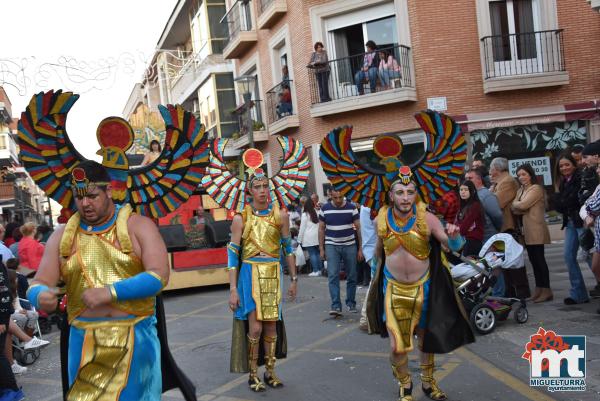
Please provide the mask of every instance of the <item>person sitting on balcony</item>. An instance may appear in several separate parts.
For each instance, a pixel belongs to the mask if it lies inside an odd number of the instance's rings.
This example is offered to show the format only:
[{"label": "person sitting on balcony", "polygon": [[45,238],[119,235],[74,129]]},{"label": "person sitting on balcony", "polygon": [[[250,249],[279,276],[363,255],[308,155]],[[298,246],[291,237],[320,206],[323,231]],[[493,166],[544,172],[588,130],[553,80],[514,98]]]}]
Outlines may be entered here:
[{"label": "person sitting on balcony", "polygon": [[366,42],[365,46],[367,50],[363,57],[363,63],[362,67],[355,75],[355,82],[359,95],[364,95],[363,83],[366,81],[370,84],[370,92],[372,93],[376,92],[377,77],[379,64],[379,56],[377,52],[377,45],[371,40]]},{"label": "person sitting on balcony", "polygon": [[317,82],[320,100],[321,103],[330,101],[331,99],[329,93],[329,82],[330,68],[327,53],[322,42],[317,42],[313,45],[315,50],[312,54],[308,67],[314,70],[315,76]]},{"label": "person sitting on balcony", "polygon": [[390,80],[401,79],[401,68],[391,52],[388,50],[381,50],[379,53],[380,62],[379,65],[379,76],[381,83],[382,81],[383,89],[384,90],[390,89]]},{"label": "person sitting on balcony", "polygon": [[159,157],[162,150],[159,141],[153,139],[150,143],[150,150],[149,152],[145,154],[144,158],[141,164],[143,166],[150,164],[156,160]]},{"label": "person sitting on balcony", "polygon": [[292,114],[292,103],[290,87],[286,84],[282,84],[282,89],[278,96],[279,99],[276,108],[276,112],[279,119]]}]

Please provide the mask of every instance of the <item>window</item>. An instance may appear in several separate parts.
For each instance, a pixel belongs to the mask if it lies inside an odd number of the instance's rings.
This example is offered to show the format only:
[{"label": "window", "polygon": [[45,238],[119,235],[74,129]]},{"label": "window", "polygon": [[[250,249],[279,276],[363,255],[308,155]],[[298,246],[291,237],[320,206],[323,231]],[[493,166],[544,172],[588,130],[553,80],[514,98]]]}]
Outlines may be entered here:
[{"label": "window", "polygon": [[337,58],[341,58],[364,53],[365,51],[364,44],[371,39],[380,48],[393,47],[399,43],[396,22],[396,12],[393,3],[385,3],[382,5],[376,6],[368,9],[330,18],[326,20],[327,35],[331,44],[331,59]]},{"label": "window", "polygon": [[536,0],[507,0],[503,1],[493,1],[489,3],[490,21],[493,39],[493,57],[495,62],[516,62],[520,60],[532,59],[537,58],[537,51],[535,31],[539,31],[539,18]]},{"label": "window", "polygon": [[192,46],[194,53],[199,60],[206,58],[209,54],[210,49],[208,45],[209,34],[206,16],[206,10],[204,4],[202,4],[195,15],[191,20]]}]

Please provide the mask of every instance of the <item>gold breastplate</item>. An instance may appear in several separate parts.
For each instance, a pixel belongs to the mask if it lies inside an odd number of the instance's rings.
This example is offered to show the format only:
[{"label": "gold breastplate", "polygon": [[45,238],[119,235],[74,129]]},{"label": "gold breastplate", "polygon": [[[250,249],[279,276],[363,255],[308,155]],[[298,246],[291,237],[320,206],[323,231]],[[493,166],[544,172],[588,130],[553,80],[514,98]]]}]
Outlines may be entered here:
[{"label": "gold breastplate", "polygon": [[[131,213],[131,207],[127,205],[120,209],[115,223],[102,232],[88,232],[79,227],[80,217],[78,212],[69,219],[60,243],[61,265],[61,275],[66,284],[68,321],[71,321],[82,313],[86,308],[81,299],[83,292],[89,288],[100,288],[118,281],[132,277],[144,271],[142,261],[132,252],[132,246],[127,229],[127,221]],[[154,297],[137,300],[113,302],[111,306],[129,314],[140,316],[146,316],[154,313]],[[119,247],[115,246],[118,240]]]},{"label": "gold breastplate", "polygon": [[243,211],[242,216],[244,223],[244,227],[242,237],[242,261],[257,255],[261,252],[275,258],[279,258],[281,243],[281,231],[280,210],[275,204],[270,213],[264,216],[260,216],[255,214],[251,206],[247,205]]},{"label": "gold breastplate", "polygon": [[[411,226],[404,231],[402,226],[393,221],[393,211],[385,206],[379,213],[377,219],[377,224],[378,236],[382,239],[385,255],[389,256],[400,247],[402,247],[417,259],[423,260],[428,258],[430,250],[429,239],[430,233],[425,219],[426,211],[424,203],[419,203],[416,208],[416,212],[415,219]],[[408,221],[407,224],[412,224]]]}]

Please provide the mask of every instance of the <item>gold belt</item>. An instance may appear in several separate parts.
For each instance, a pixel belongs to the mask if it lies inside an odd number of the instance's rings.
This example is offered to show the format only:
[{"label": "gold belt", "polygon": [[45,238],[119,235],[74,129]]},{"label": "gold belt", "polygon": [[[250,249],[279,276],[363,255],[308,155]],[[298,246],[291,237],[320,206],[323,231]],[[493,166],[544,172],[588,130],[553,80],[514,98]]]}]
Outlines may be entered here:
[{"label": "gold belt", "polygon": [[85,330],[80,366],[76,378],[67,395],[67,401],[116,401],[128,381],[129,370],[134,346],[134,328],[135,324],[148,317],[142,316],[137,318],[102,321],[83,321],[76,319],[71,323],[74,327]]},{"label": "gold belt", "polygon": [[429,278],[429,271],[423,277],[416,282],[412,283],[401,283],[388,277],[385,299],[386,327],[395,341],[395,351],[399,353],[405,353],[410,351],[414,348],[413,343],[413,336],[414,330],[420,319],[424,300],[424,294],[423,285]]},{"label": "gold belt", "polygon": [[279,261],[259,262],[261,261],[243,261],[251,265],[252,273],[252,296],[256,306],[256,317],[258,321],[275,321],[279,320],[279,306],[281,299],[280,272],[280,266]]}]

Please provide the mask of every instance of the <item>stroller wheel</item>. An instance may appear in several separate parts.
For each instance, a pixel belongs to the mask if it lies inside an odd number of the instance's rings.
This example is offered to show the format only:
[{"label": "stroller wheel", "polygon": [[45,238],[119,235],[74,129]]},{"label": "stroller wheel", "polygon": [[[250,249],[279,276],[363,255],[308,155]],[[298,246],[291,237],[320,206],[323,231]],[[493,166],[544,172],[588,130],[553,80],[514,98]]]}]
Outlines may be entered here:
[{"label": "stroller wheel", "polygon": [[517,323],[522,324],[528,321],[528,311],[526,307],[522,305],[520,305],[515,309],[514,314],[514,318]]},{"label": "stroller wheel", "polygon": [[477,304],[472,310],[470,314],[470,318],[471,322],[477,331],[482,334],[487,334],[493,331],[495,327],[496,323],[496,318],[494,310],[489,306],[485,304]]},{"label": "stroller wheel", "polygon": [[39,358],[40,354],[39,349],[35,350],[28,350],[23,353],[21,361],[24,366],[30,365],[32,364]]}]

